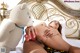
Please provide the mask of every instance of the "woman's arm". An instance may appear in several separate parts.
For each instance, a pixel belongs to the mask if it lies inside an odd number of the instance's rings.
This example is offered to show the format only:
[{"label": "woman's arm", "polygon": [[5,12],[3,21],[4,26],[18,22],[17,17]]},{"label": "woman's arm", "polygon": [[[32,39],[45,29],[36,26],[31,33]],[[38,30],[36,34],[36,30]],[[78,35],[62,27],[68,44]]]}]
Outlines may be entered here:
[{"label": "woman's arm", "polygon": [[43,41],[43,43],[50,47],[54,48],[55,49],[67,51],[69,50],[70,45],[63,40],[61,34],[55,29],[53,30],[51,30],[47,32],[45,32],[45,35],[40,35],[36,36],[42,41]]}]

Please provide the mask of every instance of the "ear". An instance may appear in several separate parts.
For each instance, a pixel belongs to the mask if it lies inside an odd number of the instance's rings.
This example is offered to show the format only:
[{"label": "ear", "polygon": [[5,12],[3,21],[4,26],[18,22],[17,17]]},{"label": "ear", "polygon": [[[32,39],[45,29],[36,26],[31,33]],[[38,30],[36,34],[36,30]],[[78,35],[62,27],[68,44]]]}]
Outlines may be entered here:
[{"label": "ear", "polygon": [[21,4],[20,10],[21,9],[22,10],[26,8],[27,4],[25,3]]}]

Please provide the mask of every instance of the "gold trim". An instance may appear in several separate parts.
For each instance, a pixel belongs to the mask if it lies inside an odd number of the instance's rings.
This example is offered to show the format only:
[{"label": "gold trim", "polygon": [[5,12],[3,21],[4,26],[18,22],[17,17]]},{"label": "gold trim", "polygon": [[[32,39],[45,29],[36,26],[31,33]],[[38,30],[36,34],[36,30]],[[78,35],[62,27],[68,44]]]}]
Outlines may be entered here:
[{"label": "gold trim", "polygon": [[[38,3],[34,4],[31,8],[31,11],[33,15],[36,19],[40,19],[44,14],[46,12],[46,8],[43,4]],[[34,8],[38,6],[38,5],[42,5],[41,6],[43,9],[43,11],[41,12],[39,17],[37,17],[33,10]]]},{"label": "gold trim", "polygon": [[[77,26],[76,30],[72,33],[67,35],[68,36],[70,36],[77,32],[77,31],[79,27],[79,25],[76,19],[73,19],[74,20],[76,21]],[[68,19],[66,22],[66,26],[69,28],[73,28],[74,26],[73,27],[69,27],[67,23],[69,20],[73,20],[72,19]]]},{"label": "gold trim", "polygon": [[72,16],[73,17],[80,17],[80,10],[74,10],[67,7],[60,3],[59,0],[54,1],[56,0],[49,0],[56,5],[60,10],[61,8],[61,11],[65,12],[63,13],[67,13],[67,14]]},{"label": "gold trim", "polygon": [[59,9],[58,9],[56,5],[56,7],[49,3],[46,4],[48,4],[55,8],[57,10],[62,14],[66,16],[72,18],[76,18],[69,15],[66,14]]},{"label": "gold trim", "polygon": [[54,14],[50,16],[47,17],[50,18],[52,16],[58,15],[63,17],[65,21],[66,21],[65,17],[62,15],[58,14]]},{"label": "gold trim", "polygon": [[[65,26],[66,25],[68,27],[67,23],[69,19],[70,21],[70,17],[72,19],[76,19],[76,17],[71,16],[67,14],[61,10],[60,11],[59,7],[56,6],[58,5],[53,5],[52,4],[47,2],[46,4],[50,5],[51,6],[53,7],[52,8],[48,8],[48,10],[45,5],[41,3],[37,3],[37,1],[35,4],[31,6],[31,10],[32,14],[35,18],[40,20],[43,16],[43,15],[47,14],[47,18],[45,20],[50,18],[52,16],[58,15],[63,17],[66,22]],[[43,9],[43,11],[41,12],[39,17],[37,17],[33,9],[39,5],[41,5]],[[66,35],[68,36],[73,35],[75,32],[76,34],[77,29],[78,31],[79,25],[77,21],[78,20],[75,20],[77,25],[77,27],[75,31],[70,34]],[[60,13],[58,14],[54,13],[49,16],[48,13],[48,12],[50,9],[55,10],[52,12],[56,11]],[[73,25],[72,29],[74,27]]]}]

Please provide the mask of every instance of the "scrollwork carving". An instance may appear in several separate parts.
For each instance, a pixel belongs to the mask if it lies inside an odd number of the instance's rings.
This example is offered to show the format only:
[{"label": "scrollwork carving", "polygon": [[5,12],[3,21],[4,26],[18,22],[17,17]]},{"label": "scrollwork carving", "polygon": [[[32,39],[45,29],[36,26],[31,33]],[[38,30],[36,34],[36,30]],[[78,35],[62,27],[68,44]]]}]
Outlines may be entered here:
[{"label": "scrollwork carving", "polygon": [[68,28],[65,28],[71,32],[66,35],[70,36],[68,35],[74,35],[72,34],[76,33],[77,29],[78,31],[79,26],[78,21],[75,19],[68,19],[66,22],[66,27]]}]

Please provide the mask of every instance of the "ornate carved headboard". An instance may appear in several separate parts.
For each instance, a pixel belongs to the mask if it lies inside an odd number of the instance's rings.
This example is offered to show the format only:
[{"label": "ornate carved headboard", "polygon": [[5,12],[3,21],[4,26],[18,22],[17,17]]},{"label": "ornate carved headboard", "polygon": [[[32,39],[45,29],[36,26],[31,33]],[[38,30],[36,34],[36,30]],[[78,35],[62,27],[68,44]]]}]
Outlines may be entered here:
[{"label": "ornate carved headboard", "polygon": [[[75,38],[79,38],[80,22],[80,20],[79,20],[76,18],[80,16],[80,15],[78,15],[80,13],[78,13],[79,11],[72,10],[63,5],[57,0],[56,1],[54,0],[29,0],[28,1],[27,0],[28,6],[30,10],[32,17],[39,20],[45,20],[43,21],[49,20],[47,21],[55,20],[55,19],[59,21],[60,21],[61,25],[62,24],[64,23],[65,27],[65,32],[64,32],[67,38],[68,37]],[[76,15],[75,13],[74,15],[74,12],[78,14]],[[72,11],[74,11],[73,13],[72,15]],[[70,11],[71,11],[71,12],[70,13]],[[63,25],[63,27],[64,27],[64,26]]]}]

